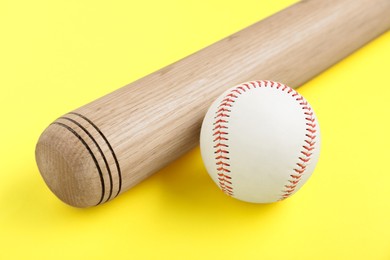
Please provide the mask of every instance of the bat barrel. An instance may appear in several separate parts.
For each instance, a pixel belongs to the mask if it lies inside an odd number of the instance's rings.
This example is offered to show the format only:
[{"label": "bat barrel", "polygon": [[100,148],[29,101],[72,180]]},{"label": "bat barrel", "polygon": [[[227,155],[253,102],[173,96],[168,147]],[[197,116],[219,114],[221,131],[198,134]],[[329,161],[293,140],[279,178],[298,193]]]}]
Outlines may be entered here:
[{"label": "bat barrel", "polygon": [[69,113],[56,120],[42,133],[36,148],[36,159],[40,172],[50,189],[64,202],[77,207],[88,207],[106,202],[132,187],[182,155],[198,144],[201,121],[212,101],[227,88],[245,81],[260,79],[274,80],[295,87],[305,82],[390,28],[390,0],[313,0],[300,2],[274,15],[220,41],[198,52]]}]

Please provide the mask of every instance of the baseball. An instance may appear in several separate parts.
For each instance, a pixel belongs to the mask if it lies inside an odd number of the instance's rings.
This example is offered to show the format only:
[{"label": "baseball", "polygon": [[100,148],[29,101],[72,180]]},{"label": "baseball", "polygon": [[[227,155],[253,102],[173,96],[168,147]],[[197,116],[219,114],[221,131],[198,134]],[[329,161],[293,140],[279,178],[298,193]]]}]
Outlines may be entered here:
[{"label": "baseball", "polygon": [[203,121],[200,138],[201,155],[206,168],[212,179],[224,193],[237,199],[248,202],[257,203],[269,203],[283,200],[291,196],[301,188],[311,175],[319,158],[320,146],[320,132],[318,123],[313,110],[306,100],[295,90],[281,83],[270,81],[254,81],[241,84],[226,91],[216,99],[209,109]]}]

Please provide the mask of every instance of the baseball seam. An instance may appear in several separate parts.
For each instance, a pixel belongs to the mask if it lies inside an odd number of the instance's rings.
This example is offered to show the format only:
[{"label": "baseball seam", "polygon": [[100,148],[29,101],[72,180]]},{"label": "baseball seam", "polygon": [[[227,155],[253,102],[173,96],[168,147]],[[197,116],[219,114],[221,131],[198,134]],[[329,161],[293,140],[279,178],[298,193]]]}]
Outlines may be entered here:
[{"label": "baseball seam", "polygon": [[288,184],[285,185],[279,200],[283,200],[293,194],[305,171],[315,148],[316,140],[316,122],[313,111],[309,105],[299,93],[293,89],[281,83],[266,80],[264,81],[254,81],[241,84],[230,91],[222,100],[218,106],[214,117],[213,130],[213,137],[215,160],[217,174],[218,184],[221,190],[226,194],[230,196],[234,196],[233,179],[231,174],[229,152],[229,120],[232,107],[239,96],[248,91],[256,88],[265,87],[275,88],[291,95],[299,104],[304,112],[306,124],[305,144],[301,148],[300,154],[293,172],[288,180]]},{"label": "baseball seam", "polygon": [[292,195],[295,191],[297,186],[305,172],[312,155],[315,148],[316,140],[316,126],[317,126],[313,111],[308,102],[304,100],[304,98],[295,91],[296,92],[292,95],[299,104],[304,112],[305,118],[306,132],[304,142],[305,144],[301,146],[300,156],[298,156],[298,161],[294,169],[295,173],[291,174],[287,184],[284,186],[285,188],[283,191],[282,197],[279,199],[281,200],[285,199]]}]

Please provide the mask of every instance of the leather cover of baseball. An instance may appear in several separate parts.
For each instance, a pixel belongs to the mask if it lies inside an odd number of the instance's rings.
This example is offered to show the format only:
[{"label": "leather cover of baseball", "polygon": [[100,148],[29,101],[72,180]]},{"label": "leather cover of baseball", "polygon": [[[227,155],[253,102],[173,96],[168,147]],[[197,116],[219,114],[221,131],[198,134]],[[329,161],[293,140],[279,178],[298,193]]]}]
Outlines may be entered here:
[{"label": "leather cover of baseball", "polygon": [[209,109],[204,119],[201,130],[200,143],[202,158],[209,175],[224,193],[237,199],[248,202],[257,203],[269,203],[282,200],[290,196],[299,190],[311,175],[319,158],[320,146],[320,132],[318,123],[313,110],[306,100],[295,90],[278,82],[268,81],[254,81],[241,84],[226,91],[216,99]]}]

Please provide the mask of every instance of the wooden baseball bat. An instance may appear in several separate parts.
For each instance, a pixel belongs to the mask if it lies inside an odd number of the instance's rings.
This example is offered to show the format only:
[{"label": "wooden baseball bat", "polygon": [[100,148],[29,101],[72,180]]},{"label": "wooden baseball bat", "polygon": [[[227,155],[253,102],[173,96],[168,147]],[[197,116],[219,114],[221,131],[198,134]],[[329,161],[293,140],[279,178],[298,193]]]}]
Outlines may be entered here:
[{"label": "wooden baseball bat", "polygon": [[390,28],[390,0],[313,0],[300,2],[274,15],[220,41],[192,55],[134,82],[59,118],[42,133],[36,147],[36,159],[40,172],[50,189],[64,202],[77,207],[87,207],[100,204],[110,200],[138,183],[190,150],[198,144],[200,125],[208,107],[217,96],[229,87],[248,80],[267,79],[281,82],[295,87],[305,82]]}]

